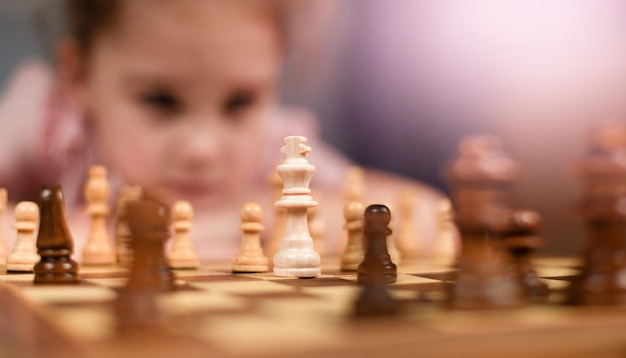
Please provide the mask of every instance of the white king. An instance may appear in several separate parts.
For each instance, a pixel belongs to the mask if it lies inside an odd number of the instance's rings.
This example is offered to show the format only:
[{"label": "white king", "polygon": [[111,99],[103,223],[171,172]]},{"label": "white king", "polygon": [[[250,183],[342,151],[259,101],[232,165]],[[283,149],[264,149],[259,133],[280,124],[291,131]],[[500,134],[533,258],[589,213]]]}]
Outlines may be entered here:
[{"label": "white king", "polygon": [[318,206],[318,202],[313,199],[309,185],[315,170],[315,166],[309,163],[305,155],[312,150],[307,144],[307,138],[299,136],[290,136],[285,138],[285,144],[280,151],[286,155],[285,161],[276,167],[283,183],[282,198],[275,203],[276,207],[286,208],[286,224],[285,233],[281,243],[281,247],[274,257],[274,274],[278,276],[299,277],[317,277],[320,273],[320,257],[313,247],[313,241],[308,231],[307,209]]}]

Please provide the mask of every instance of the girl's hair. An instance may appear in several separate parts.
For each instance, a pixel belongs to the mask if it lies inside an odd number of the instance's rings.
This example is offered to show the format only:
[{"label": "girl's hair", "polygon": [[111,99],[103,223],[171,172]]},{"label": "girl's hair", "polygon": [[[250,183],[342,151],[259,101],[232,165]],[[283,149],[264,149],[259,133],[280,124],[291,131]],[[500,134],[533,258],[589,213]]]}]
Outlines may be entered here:
[{"label": "girl's hair", "polygon": [[96,35],[114,22],[119,12],[122,0],[64,0],[64,13],[66,17],[67,28],[68,34],[76,40],[80,49],[85,53],[89,52],[92,43]]},{"label": "girl's hair", "polygon": [[[81,51],[88,53],[95,38],[99,33],[114,25],[126,0],[63,0],[63,13],[67,27],[66,31],[68,35],[74,38],[77,42]],[[275,22],[281,39],[285,42],[286,36],[285,28],[288,17],[288,13],[292,12],[299,1],[295,0],[238,0],[244,2],[262,15]],[[219,1],[235,1],[233,0],[216,0]]]}]

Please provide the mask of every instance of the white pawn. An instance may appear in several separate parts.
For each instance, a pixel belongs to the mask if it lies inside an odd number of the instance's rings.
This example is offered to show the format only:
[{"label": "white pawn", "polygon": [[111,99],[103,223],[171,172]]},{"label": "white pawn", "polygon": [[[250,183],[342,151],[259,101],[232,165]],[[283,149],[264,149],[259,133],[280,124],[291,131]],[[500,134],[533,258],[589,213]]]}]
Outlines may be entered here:
[{"label": "white pawn", "polygon": [[437,204],[437,221],[438,219],[437,235],[432,248],[432,256],[436,259],[440,260],[444,263],[451,263],[455,261],[459,252],[460,235],[456,226],[453,221],[452,205],[448,199],[442,199]]},{"label": "white pawn", "polygon": [[306,158],[306,154],[312,150],[307,144],[307,138],[298,136],[285,137],[285,144],[280,151],[286,155],[285,161],[276,167],[284,185],[282,198],[274,204],[286,209],[286,226],[284,236],[281,242],[281,247],[274,257],[274,272],[275,276],[309,278],[318,276],[321,272],[320,263],[320,255],[314,250],[313,241],[309,233],[307,218],[307,210],[318,205],[317,201],[313,200],[309,186],[315,169],[314,165],[310,164]]},{"label": "white pawn", "polygon": [[171,213],[173,222],[172,226],[174,230],[174,241],[168,257],[168,263],[171,268],[176,269],[194,269],[200,267],[200,261],[191,241],[189,233],[192,226],[192,220],[194,212],[190,203],[186,201],[178,201],[171,207]]},{"label": "white pawn", "polygon": [[233,272],[265,272],[269,271],[269,263],[268,259],[263,253],[260,242],[260,232],[264,230],[264,226],[261,223],[263,212],[261,208],[258,204],[249,202],[243,205],[240,214],[242,222],[240,228],[243,232],[243,236],[239,252],[233,260]]},{"label": "white pawn", "polygon": [[345,250],[341,257],[341,271],[357,271],[359,265],[363,260],[364,256],[363,239],[362,231],[363,225],[364,205],[360,202],[348,202],[344,207],[344,217],[346,222],[344,228],[347,233],[347,242]]},{"label": "white pawn", "polygon": [[38,228],[39,212],[39,207],[35,202],[21,202],[16,206],[15,211],[16,223],[14,227],[17,231],[17,235],[16,242],[12,251],[7,258],[7,271],[26,272],[32,272],[35,264],[40,261],[40,257],[37,253],[36,242],[36,232]]},{"label": "white pawn", "polygon": [[89,177],[84,189],[84,194],[87,204],[87,212],[91,217],[91,225],[88,239],[82,253],[82,263],[85,265],[112,265],[116,263],[116,252],[107,232],[106,219],[110,211],[108,204],[108,200],[110,195],[110,185],[107,179],[107,171],[105,167],[101,166],[91,166],[89,173]]},{"label": "white pawn", "polygon": [[8,250],[4,239],[2,225],[2,219],[7,206],[8,197],[7,196],[7,190],[3,188],[0,188],[0,265],[6,264],[6,259],[8,252]]},{"label": "white pawn", "polygon": [[414,222],[415,217],[414,212],[416,201],[416,193],[411,190],[406,190],[401,192],[398,198],[398,214],[399,220],[396,238],[397,246],[402,260],[407,261],[414,259],[420,254],[420,238]]},{"label": "white pawn", "polygon": [[[266,252],[269,257],[273,257],[280,248],[286,225],[286,212],[285,208],[274,206],[274,220],[269,238],[266,247]],[[281,179],[277,171],[273,171],[271,175],[269,176],[268,181],[272,189],[272,198],[274,202],[276,202],[281,199],[283,184]]]}]

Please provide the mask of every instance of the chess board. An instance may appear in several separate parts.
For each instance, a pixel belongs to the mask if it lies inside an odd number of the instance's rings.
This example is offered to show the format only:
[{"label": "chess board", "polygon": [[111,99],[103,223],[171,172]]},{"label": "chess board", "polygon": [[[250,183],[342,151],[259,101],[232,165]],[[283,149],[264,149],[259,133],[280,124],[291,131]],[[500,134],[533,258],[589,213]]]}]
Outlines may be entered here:
[{"label": "chess board", "polygon": [[578,260],[566,258],[543,258],[536,261],[538,272],[554,291],[546,302],[535,303],[517,310],[463,312],[443,310],[441,302],[445,294],[445,285],[453,281],[454,271],[445,264],[430,262],[399,266],[398,282],[389,286],[391,294],[401,302],[401,313],[394,317],[378,319],[355,319],[352,315],[352,304],[359,291],[355,274],[339,272],[337,260],[325,259],[321,276],[314,279],[277,278],[270,274],[231,274],[229,263],[209,263],[196,270],[176,271],[178,287],[177,291],[158,295],[157,302],[166,323],[162,328],[129,334],[117,334],[113,306],[118,290],[125,282],[128,272],[122,267],[98,268],[81,267],[82,284],[73,286],[36,286],[32,284],[33,274],[0,274],[0,352],[2,357],[112,357],[197,357],[320,357],[440,356],[493,357],[626,357],[626,309],[611,307],[590,308],[558,305],[569,279],[577,273]]}]

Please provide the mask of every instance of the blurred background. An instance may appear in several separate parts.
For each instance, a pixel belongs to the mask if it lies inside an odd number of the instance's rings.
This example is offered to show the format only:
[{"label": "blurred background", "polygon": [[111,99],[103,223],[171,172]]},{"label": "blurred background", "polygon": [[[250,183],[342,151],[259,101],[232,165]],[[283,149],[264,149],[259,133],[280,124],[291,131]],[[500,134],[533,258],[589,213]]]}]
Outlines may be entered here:
[{"label": "blurred background", "polygon": [[[507,151],[520,162],[522,173],[515,195],[517,206],[537,210],[544,216],[545,254],[574,254],[580,251],[584,228],[573,211],[580,190],[572,168],[585,149],[585,134],[590,126],[608,118],[622,117],[626,110],[623,98],[626,88],[626,2],[617,0],[531,0],[522,2],[495,0],[449,1],[403,0],[316,0],[309,11],[303,11],[293,19],[292,50],[288,58],[283,88],[284,102],[306,105],[320,117],[323,137],[358,163],[408,176],[447,191],[443,168],[454,155],[459,138],[467,134],[490,133],[501,138]],[[0,0],[0,86],[5,84],[16,65],[27,58],[45,56],[45,34],[37,29],[36,0]]]}]

